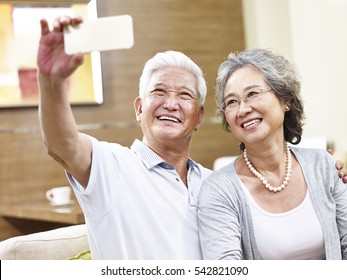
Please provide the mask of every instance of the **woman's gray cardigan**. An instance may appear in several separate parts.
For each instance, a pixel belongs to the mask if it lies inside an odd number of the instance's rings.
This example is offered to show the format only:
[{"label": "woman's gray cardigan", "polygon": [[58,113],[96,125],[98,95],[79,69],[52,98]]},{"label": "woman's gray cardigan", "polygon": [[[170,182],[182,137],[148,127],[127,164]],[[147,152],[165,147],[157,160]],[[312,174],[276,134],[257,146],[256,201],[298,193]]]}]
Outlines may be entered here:
[{"label": "woman's gray cardigan", "polygon": [[[253,230],[252,219],[249,205],[241,186],[234,167],[234,162],[210,175],[204,182],[200,193],[198,213],[200,238],[204,259],[241,259],[254,260],[261,259],[256,243]],[[313,205],[322,228],[326,255],[326,259],[347,259],[347,187],[338,176],[333,157],[323,150],[292,147],[291,148],[301,167],[309,190]]]}]

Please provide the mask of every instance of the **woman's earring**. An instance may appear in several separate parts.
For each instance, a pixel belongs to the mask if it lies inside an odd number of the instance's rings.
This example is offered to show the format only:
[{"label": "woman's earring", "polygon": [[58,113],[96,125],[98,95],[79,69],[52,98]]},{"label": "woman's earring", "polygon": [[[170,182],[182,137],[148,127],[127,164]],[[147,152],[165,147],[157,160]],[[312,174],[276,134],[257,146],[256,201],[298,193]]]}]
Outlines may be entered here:
[{"label": "woman's earring", "polygon": [[290,107],[288,105],[285,107],[285,111],[289,111],[290,109]]}]

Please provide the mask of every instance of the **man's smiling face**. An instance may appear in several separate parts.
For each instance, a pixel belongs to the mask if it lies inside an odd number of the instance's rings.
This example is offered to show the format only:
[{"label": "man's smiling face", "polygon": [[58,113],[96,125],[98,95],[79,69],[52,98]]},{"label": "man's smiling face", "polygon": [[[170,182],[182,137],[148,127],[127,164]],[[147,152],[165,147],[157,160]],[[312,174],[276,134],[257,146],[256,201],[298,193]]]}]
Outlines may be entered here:
[{"label": "man's smiling face", "polygon": [[148,142],[153,140],[160,141],[165,141],[174,140],[178,141],[182,140],[190,142],[193,132],[198,129],[204,114],[204,109],[199,103],[199,96],[196,77],[187,70],[179,68],[167,68],[155,71],[147,87],[147,92],[141,100],[139,97],[135,100],[135,107],[137,120],[141,122],[141,126],[145,137]]}]

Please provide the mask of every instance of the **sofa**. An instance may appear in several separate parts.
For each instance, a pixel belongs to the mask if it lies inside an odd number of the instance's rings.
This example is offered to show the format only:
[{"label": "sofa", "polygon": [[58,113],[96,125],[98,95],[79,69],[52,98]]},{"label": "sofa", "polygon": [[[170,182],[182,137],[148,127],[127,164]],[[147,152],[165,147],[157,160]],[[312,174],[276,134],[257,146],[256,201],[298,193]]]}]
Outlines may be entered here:
[{"label": "sofa", "polygon": [[46,260],[91,259],[86,226],[84,223],[80,225],[75,225],[37,233],[13,237],[0,242],[0,260]]}]

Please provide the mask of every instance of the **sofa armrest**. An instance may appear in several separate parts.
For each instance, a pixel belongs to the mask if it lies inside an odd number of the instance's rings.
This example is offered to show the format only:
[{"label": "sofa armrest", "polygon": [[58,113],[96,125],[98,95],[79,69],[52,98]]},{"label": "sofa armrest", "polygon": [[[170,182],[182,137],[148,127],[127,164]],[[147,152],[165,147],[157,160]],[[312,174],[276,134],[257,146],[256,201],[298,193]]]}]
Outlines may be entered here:
[{"label": "sofa armrest", "polygon": [[89,250],[89,246],[86,225],[82,224],[83,225],[75,225],[26,235],[14,237],[8,239],[0,242],[0,259],[3,260],[61,260],[70,258],[85,250]]}]

